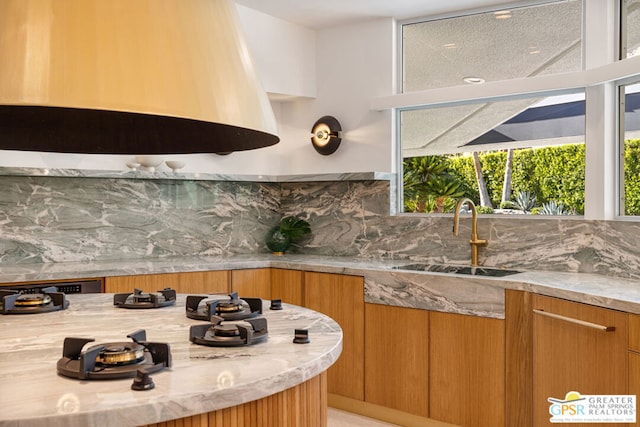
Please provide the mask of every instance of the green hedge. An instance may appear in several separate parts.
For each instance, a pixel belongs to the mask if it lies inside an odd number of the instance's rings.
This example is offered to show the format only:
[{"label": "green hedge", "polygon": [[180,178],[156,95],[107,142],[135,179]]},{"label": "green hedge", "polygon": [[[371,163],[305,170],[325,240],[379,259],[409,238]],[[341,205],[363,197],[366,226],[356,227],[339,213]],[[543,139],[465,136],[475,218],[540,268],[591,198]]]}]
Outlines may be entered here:
[{"label": "green hedge", "polygon": [[[538,207],[548,203],[562,204],[565,211],[574,214],[584,214],[585,148],[585,144],[567,144],[567,145],[532,148],[516,149],[513,158],[511,199],[520,192],[528,192],[535,195]],[[640,215],[640,139],[625,141],[625,215]],[[494,151],[479,154],[486,185],[494,207],[500,207],[507,151]],[[479,201],[479,194],[476,181],[472,156],[450,155],[448,159],[447,174],[459,182],[464,197],[468,197],[475,201]]]},{"label": "green hedge", "polygon": [[[563,204],[566,209],[579,214],[584,213],[584,144],[568,145],[537,148],[518,149],[514,151],[512,170],[512,195],[522,191],[527,191],[535,195],[539,205],[552,201]],[[507,154],[504,150],[479,154],[482,167],[484,179],[494,207],[500,207],[504,179],[505,165]],[[475,200],[479,200],[478,192],[472,156],[452,156],[449,163],[450,174],[458,177],[464,184],[465,196]]]},{"label": "green hedge", "polygon": [[640,215],[640,139],[628,140],[625,143],[625,195],[625,215]]}]

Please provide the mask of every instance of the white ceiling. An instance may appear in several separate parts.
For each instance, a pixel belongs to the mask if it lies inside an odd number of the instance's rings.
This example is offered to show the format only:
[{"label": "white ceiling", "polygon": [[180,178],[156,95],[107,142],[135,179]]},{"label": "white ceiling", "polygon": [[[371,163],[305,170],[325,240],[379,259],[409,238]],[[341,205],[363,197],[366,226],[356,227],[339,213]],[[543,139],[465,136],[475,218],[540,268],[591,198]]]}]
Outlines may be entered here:
[{"label": "white ceiling", "polygon": [[236,3],[288,21],[314,29],[333,26],[380,17],[393,17],[399,19],[444,14],[457,11],[523,3],[510,0],[236,0]]}]

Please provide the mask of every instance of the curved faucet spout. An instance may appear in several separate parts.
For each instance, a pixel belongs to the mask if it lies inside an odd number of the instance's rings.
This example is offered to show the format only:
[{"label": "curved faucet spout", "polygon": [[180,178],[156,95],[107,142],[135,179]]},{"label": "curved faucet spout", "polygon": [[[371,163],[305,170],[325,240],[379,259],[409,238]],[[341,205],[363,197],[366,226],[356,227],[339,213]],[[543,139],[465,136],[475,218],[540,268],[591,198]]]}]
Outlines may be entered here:
[{"label": "curved faucet spout", "polygon": [[468,198],[461,198],[456,204],[454,215],[453,234],[457,236],[458,234],[460,210],[463,204],[467,203],[471,210],[472,216],[472,223],[471,238],[469,242],[471,246],[471,265],[474,266],[478,265],[478,246],[485,246],[488,244],[488,240],[478,239],[477,230],[477,212],[476,207],[472,200]]}]

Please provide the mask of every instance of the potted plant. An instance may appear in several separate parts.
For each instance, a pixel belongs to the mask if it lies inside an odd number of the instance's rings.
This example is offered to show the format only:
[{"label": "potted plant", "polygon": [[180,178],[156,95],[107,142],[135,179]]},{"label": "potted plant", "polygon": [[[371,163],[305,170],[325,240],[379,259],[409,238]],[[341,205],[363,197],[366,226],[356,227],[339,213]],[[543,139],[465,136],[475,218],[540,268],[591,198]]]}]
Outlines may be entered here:
[{"label": "potted plant", "polygon": [[266,240],[266,245],[273,254],[278,255],[283,255],[290,246],[292,242],[310,233],[311,229],[308,222],[295,216],[287,216],[282,218],[279,224],[271,229],[267,235]]}]

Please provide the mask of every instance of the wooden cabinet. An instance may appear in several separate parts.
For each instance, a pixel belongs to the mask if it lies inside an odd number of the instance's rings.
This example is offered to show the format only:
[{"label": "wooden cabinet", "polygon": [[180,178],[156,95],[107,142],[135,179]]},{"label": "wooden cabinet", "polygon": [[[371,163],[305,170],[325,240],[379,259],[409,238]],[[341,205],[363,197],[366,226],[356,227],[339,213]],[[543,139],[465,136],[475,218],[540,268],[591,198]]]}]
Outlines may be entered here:
[{"label": "wooden cabinet", "polygon": [[429,319],[429,416],[433,419],[467,427],[491,427],[504,426],[504,330],[504,320],[440,312],[429,312]]},{"label": "wooden cabinet", "polygon": [[[564,399],[568,392],[575,391],[585,395],[620,394],[640,394],[640,361],[635,357],[632,342],[637,341],[640,348],[640,317],[636,326],[630,319],[635,317],[619,311],[509,289],[506,293],[507,349],[506,374],[506,425],[516,425],[524,427],[551,426],[548,398]],[[597,326],[611,327],[608,332]],[[598,425],[582,423],[581,426]]]},{"label": "wooden cabinet", "polygon": [[269,300],[272,299],[280,299],[286,303],[302,306],[304,305],[303,295],[304,283],[304,271],[272,268],[262,268],[260,269],[253,269],[233,270],[231,273],[231,288],[233,292],[238,292],[240,297],[255,297]]},{"label": "wooden cabinet", "polygon": [[[633,351],[629,351],[628,355],[629,371],[629,384],[628,395],[636,395],[636,406],[638,406],[638,400],[640,400],[640,353]],[[636,422],[633,426],[640,426],[640,416],[636,415]]]},{"label": "wooden cabinet", "polygon": [[428,401],[429,380],[428,376],[429,340],[428,336],[429,312],[424,310],[372,304],[365,304],[365,401],[374,404],[428,418],[429,406]]},{"label": "wooden cabinet", "polygon": [[238,293],[239,297],[258,298],[269,300],[271,299],[271,273],[269,268],[261,268],[257,269],[251,269],[235,270],[231,271],[231,291]]},{"label": "wooden cabinet", "polygon": [[279,299],[286,303],[300,306],[304,306],[304,275],[304,271],[272,268],[271,271],[271,297],[274,299]]},{"label": "wooden cabinet", "polygon": [[[534,294],[532,303],[533,311],[533,422],[534,427],[552,425],[550,421],[548,397],[564,399],[567,392],[573,391],[588,395],[625,395],[628,391],[629,360],[627,338],[627,313]],[[602,424],[580,424],[584,426]],[[605,330],[597,326],[610,328]],[[617,424],[606,424],[612,426]]]},{"label": "wooden cabinet", "polygon": [[505,426],[533,427],[532,410],[532,378],[533,374],[532,325],[532,303],[533,293],[515,290],[506,290],[505,295],[505,400]]},{"label": "wooden cabinet", "polygon": [[343,331],[343,348],[341,356],[335,364],[328,369],[328,392],[359,400],[364,400],[364,281],[363,277],[324,273],[304,272],[304,306],[325,314],[334,319],[341,327]]},{"label": "wooden cabinet", "polygon": [[140,289],[146,292],[154,292],[166,288],[170,288],[174,289],[179,293],[206,294],[215,293],[227,293],[229,290],[229,271],[223,270],[219,271],[211,271],[163,274],[154,274],[130,276],[122,276],[106,277],[104,289],[108,293],[119,293],[132,292],[136,288]]}]

